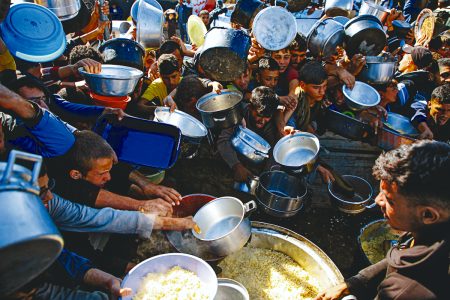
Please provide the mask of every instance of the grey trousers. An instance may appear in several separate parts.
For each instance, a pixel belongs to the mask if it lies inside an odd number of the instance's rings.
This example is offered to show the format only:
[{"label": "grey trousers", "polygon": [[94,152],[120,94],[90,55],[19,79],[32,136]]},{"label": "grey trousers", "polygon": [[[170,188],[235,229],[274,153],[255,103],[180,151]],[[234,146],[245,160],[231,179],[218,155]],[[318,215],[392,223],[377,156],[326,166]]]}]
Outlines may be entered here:
[{"label": "grey trousers", "polygon": [[109,298],[105,293],[97,291],[91,292],[76,289],[72,289],[51,284],[44,283],[41,287],[40,286],[34,295],[33,299],[46,300],[50,299],[61,300],[76,300],[80,299],[87,300],[108,300]]}]

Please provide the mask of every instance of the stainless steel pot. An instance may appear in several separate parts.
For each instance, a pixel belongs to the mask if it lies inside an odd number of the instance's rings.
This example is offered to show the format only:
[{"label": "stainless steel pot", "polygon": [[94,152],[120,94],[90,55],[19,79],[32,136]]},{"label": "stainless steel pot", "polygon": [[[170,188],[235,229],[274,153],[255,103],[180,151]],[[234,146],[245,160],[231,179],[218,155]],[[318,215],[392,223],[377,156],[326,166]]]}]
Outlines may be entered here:
[{"label": "stainless steel pot", "polygon": [[345,114],[329,109],[326,112],[326,118],[325,118],[327,129],[333,132],[349,139],[356,140],[361,140],[367,138],[373,134],[373,129],[368,124],[361,121]]},{"label": "stainless steel pot", "polygon": [[68,20],[73,18],[77,15],[80,10],[81,6],[80,1],[82,0],[34,0],[35,3],[48,8],[51,11],[57,16],[59,20],[63,21]]},{"label": "stainless steel pot", "polygon": [[397,59],[393,59],[389,58],[374,56],[366,56],[366,65],[358,75],[358,79],[364,82],[371,84],[382,84],[390,82],[393,77],[396,70]]},{"label": "stainless steel pot", "polygon": [[286,172],[298,174],[298,173],[311,172],[317,159],[320,148],[320,144],[318,138],[313,134],[305,132],[300,132],[283,137],[278,141],[273,150],[273,155],[275,162],[282,166]]},{"label": "stainless steel pot", "polygon": [[[39,197],[39,188],[37,184],[42,158],[39,156],[13,150],[10,154],[7,163],[1,162],[0,167],[1,178],[0,185],[0,197],[2,201],[2,208],[0,212],[0,299],[17,290],[44,271],[59,255],[63,247],[63,241],[61,236]],[[32,173],[28,169],[14,163],[19,159],[34,162]]]},{"label": "stainless steel pot", "polygon": [[249,219],[247,218],[248,214],[256,209],[256,204],[253,200],[243,204],[239,199],[232,197],[221,197],[211,201],[205,205],[195,214],[193,219],[202,231],[199,233],[192,231],[193,235],[203,242],[206,248],[205,250],[211,253],[217,257],[224,257],[242,248],[247,242],[251,234],[251,227]]},{"label": "stainless steel pot", "polygon": [[335,53],[338,46],[342,46],[344,42],[345,35],[344,30],[344,26],[338,22],[332,19],[318,20],[313,27],[309,32],[307,38],[307,42],[308,48],[313,56],[318,57],[327,57]]},{"label": "stainless steel pot", "polygon": [[133,92],[139,80],[143,76],[143,72],[135,68],[118,65],[102,65],[101,72],[96,74],[86,72],[83,68],[79,68],[79,72],[84,78],[91,91],[97,94],[107,96],[125,96]]},{"label": "stainless steel pot", "polygon": [[[353,197],[349,197],[345,196],[337,191],[334,187],[334,183],[329,181],[328,188],[328,192],[330,199],[333,203],[337,205],[338,209],[343,212],[351,214],[355,214],[359,213],[363,211],[367,208],[373,208],[376,204],[372,198],[373,194],[373,190],[371,185],[365,180],[360,177],[351,175],[342,175],[343,179],[351,185],[354,189],[355,193]],[[374,202],[373,203],[369,205],[370,202]]]},{"label": "stainless steel pot", "polygon": [[377,17],[370,15],[361,15],[352,19],[344,26],[346,38],[345,45],[345,50],[350,57],[358,53],[368,56],[377,56],[383,49],[386,46],[387,40],[381,21]]},{"label": "stainless steel pot", "polygon": [[385,126],[399,133],[399,134],[406,135],[412,137],[417,137],[419,134],[418,130],[414,127],[409,118],[406,117],[402,115],[390,112],[389,111],[387,118],[383,123]]},{"label": "stainless steel pot", "polygon": [[325,12],[327,16],[332,17],[339,16],[343,16],[347,17],[352,9],[353,7],[353,0],[326,0],[325,5]]},{"label": "stainless steel pot", "polygon": [[374,2],[366,0],[363,0],[359,11],[359,15],[372,15],[376,17],[382,22],[384,22],[386,18],[389,14],[390,10],[385,7],[379,5]]},{"label": "stainless steel pot", "polygon": [[245,157],[252,162],[256,163],[260,163],[269,157],[269,152],[271,147],[270,144],[261,137],[254,132],[247,128],[243,128],[240,124],[236,129],[235,132],[231,138],[231,143],[234,149],[239,153]]},{"label": "stainless steel pot", "polygon": [[240,92],[231,90],[222,90],[221,95],[214,92],[209,93],[203,96],[197,101],[196,106],[197,109],[200,113],[204,125],[208,128],[228,128],[240,123],[242,121],[243,115],[242,95]]},{"label": "stainless steel pot", "polygon": [[345,99],[347,106],[353,110],[357,111],[369,108],[378,105],[380,101],[380,96],[378,92],[371,86],[365,83],[358,81],[356,81],[354,86],[352,90],[348,89],[344,84],[342,89]]},{"label": "stainless steel pot", "polygon": [[272,212],[278,216],[284,217],[291,216],[293,212],[297,213],[303,206],[305,197],[307,193],[307,187],[303,178],[289,175],[282,171],[269,171],[260,175],[259,180],[259,184],[256,190],[256,194],[257,200],[267,208],[268,212]]},{"label": "stainless steel pot", "polygon": [[384,127],[378,131],[377,140],[377,145],[384,150],[388,151],[397,148],[402,145],[404,144],[408,145],[413,143],[417,140],[415,138],[404,135],[401,134],[391,129]]},{"label": "stainless steel pot", "polygon": [[159,48],[163,41],[163,31],[164,21],[163,10],[160,4],[155,0],[140,0],[139,3],[137,19],[137,23],[136,40],[146,48]]}]

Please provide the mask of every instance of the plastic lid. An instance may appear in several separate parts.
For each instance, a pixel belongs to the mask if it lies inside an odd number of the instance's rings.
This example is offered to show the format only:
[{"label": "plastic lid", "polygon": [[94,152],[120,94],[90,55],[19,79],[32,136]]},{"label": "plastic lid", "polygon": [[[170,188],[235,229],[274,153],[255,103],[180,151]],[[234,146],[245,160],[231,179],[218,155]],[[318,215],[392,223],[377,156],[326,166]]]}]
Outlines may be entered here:
[{"label": "plastic lid", "polygon": [[46,62],[54,60],[63,54],[66,46],[66,40],[62,25],[59,19],[49,9],[33,3],[19,3],[12,5],[8,15],[0,26],[2,37],[10,52],[15,56],[21,59],[32,62]]},{"label": "plastic lid", "polygon": [[199,47],[203,45],[204,41],[204,37],[207,31],[207,29],[203,22],[201,18],[195,15],[191,15],[188,19],[187,26],[187,31],[190,39],[193,43]]}]

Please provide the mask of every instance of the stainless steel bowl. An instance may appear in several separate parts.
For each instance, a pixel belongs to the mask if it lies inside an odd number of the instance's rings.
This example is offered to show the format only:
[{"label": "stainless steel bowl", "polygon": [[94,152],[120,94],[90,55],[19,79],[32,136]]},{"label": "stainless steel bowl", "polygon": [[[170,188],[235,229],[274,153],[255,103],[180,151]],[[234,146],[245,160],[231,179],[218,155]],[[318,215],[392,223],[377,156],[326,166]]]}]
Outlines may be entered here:
[{"label": "stainless steel bowl", "polygon": [[269,157],[269,152],[271,147],[270,144],[261,137],[254,132],[247,128],[243,128],[243,127],[239,125],[231,139],[231,143],[236,151],[251,161],[255,163],[260,163]]},{"label": "stainless steel bowl", "polygon": [[136,33],[137,41],[141,44],[146,48],[159,48],[163,41],[163,31],[164,21],[163,10],[160,4],[155,0],[140,0],[138,8],[137,25],[137,29]]},{"label": "stainless steel bowl", "polygon": [[84,78],[91,91],[97,94],[108,96],[125,96],[133,92],[139,80],[143,76],[143,72],[137,69],[119,65],[102,65],[101,72],[96,74],[86,72],[83,68],[79,68],[79,72]]},{"label": "stainless steel bowl", "polygon": [[[56,15],[60,21],[65,21],[73,18],[77,15],[80,10],[81,6],[80,1],[82,0],[34,0],[34,3],[38,4],[42,6],[46,7]],[[28,2],[33,2],[32,0]]]},{"label": "stainless steel bowl", "polygon": [[381,84],[388,83],[394,76],[396,69],[397,59],[392,59],[383,57],[373,56],[366,56],[366,64],[365,66],[358,75],[358,80],[371,84]]},{"label": "stainless steel bowl", "polygon": [[369,108],[378,105],[380,102],[380,96],[378,92],[374,88],[367,84],[359,81],[356,81],[354,86],[352,90],[349,89],[344,85],[342,89],[345,99],[346,104],[353,110],[357,111]]},{"label": "stainless steel bowl", "polygon": [[247,289],[240,283],[234,280],[226,278],[218,278],[218,288],[217,293],[214,300],[249,300],[250,298]]},{"label": "stainless steel bowl", "polygon": [[409,118],[406,117],[402,115],[390,112],[389,111],[386,121],[383,122],[385,126],[403,135],[405,135],[411,137],[417,137],[419,134],[418,130],[413,126]]},{"label": "stainless steel bowl", "polygon": [[[351,175],[342,175],[343,179],[351,185],[355,189],[355,194],[351,197],[346,196],[340,193],[334,188],[334,182],[329,182],[328,186],[328,190],[329,196],[332,202],[337,205],[338,209],[346,213],[352,214],[356,214],[361,212],[368,208],[373,208],[376,204],[372,198],[373,194],[373,190],[371,185],[367,181],[360,177]],[[373,201],[371,205],[368,204]]]}]

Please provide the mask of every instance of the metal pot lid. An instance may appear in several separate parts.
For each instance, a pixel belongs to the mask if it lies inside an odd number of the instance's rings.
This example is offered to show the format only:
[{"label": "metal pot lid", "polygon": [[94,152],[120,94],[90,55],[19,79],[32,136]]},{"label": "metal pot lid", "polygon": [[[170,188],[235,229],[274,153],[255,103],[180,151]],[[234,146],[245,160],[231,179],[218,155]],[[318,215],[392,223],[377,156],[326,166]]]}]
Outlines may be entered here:
[{"label": "metal pot lid", "polygon": [[362,106],[371,107],[379,104],[380,100],[380,96],[378,92],[371,86],[367,84],[360,81],[356,81],[354,86],[352,90],[348,89],[346,85],[343,85],[342,90],[346,98],[355,103]]},{"label": "metal pot lid", "polygon": [[250,300],[249,294],[246,288],[240,283],[234,280],[226,278],[218,278],[218,289],[214,300]]},{"label": "metal pot lid", "polygon": [[196,138],[200,138],[207,135],[207,129],[202,123],[192,116],[186,113],[176,109],[172,114],[169,107],[157,107],[155,111],[155,117],[159,123],[160,122],[173,125],[179,128],[184,136]]},{"label": "metal pot lid", "polygon": [[207,94],[203,96],[198,100],[196,104],[196,108],[201,112],[206,113],[212,113],[221,111],[229,109],[241,103],[243,96],[241,92],[234,90],[225,89],[221,91],[221,94],[217,94],[216,92],[212,92]]},{"label": "metal pot lid", "polygon": [[127,80],[139,78],[143,76],[143,72],[135,68],[119,65],[102,65],[100,73],[89,73],[85,71],[83,67],[78,69],[80,74],[85,77],[93,77],[101,79],[106,79]]},{"label": "metal pot lid", "polygon": [[251,147],[264,153],[268,153],[269,152],[271,147],[269,143],[259,135],[247,128],[245,128],[240,125],[236,131],[236,135],[248,145]]},{"label": "metal pot lid", "polygon": [[410,119],[402,115],[395,113],[389,112],[388,115],[387,119],[383,122],[384,125],[393,130],[403,135],[413,136],[417,136],[419,133],[415,127],[411,123]]},{"label": "metal pot lid", "polygon": [[66,47],[66,39],[61,22],[50,10],[42,6],[32,3],[19,3],[11,6],[10,10],[4,21],[0,25],[1,35],[11,54],[21,59],[32,62],[47,62],[55,59],[62,55]]},{"label": "metal pot lid", "polygon": [[285,48],[291,44],[297,33],[297,25],[295,17],[289,11],[284,8],[275,6],[265,8],[258,13],[254,19],[252,27],[253,34],[257,42],[264,48],[271,51],[276,51]]}]

